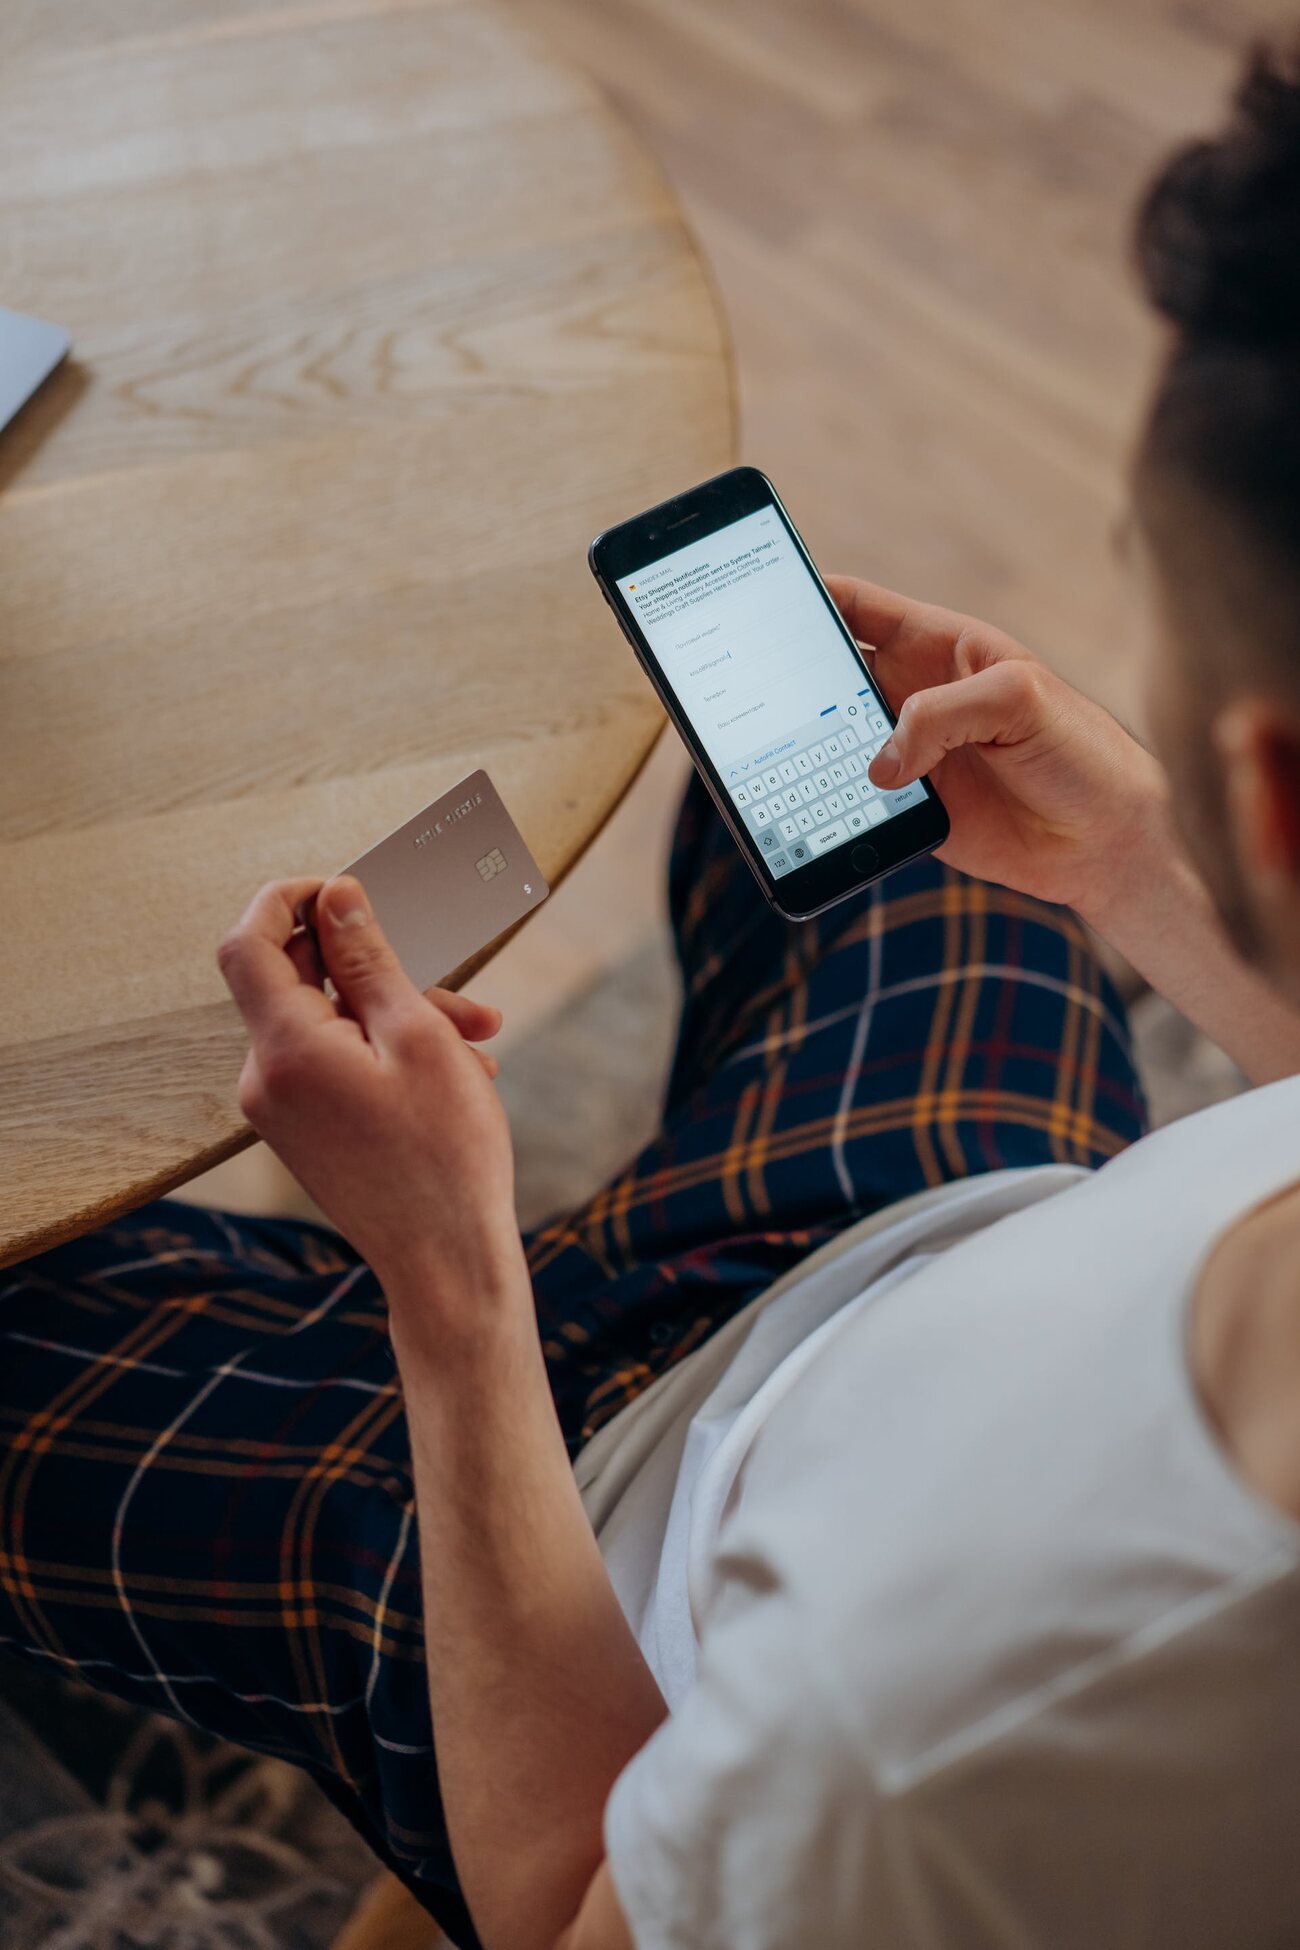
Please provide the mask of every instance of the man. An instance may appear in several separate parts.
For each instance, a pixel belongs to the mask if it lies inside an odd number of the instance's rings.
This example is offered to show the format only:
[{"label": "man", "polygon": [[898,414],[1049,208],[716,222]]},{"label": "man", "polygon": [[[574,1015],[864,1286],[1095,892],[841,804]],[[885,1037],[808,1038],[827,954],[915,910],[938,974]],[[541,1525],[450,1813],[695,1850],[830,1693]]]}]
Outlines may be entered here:
[{"label": "man", "polygon": [[[588,1208],[521,1243],[513,1216],[509,1135],[479,1042],[497,1025],[482,1004],[412,990],[351,880],[326,883],[316,905],[322,956],[347,1012],[328,1001],[294,915],[316,881],[264,888],[220,952],[251,1037],[241,1102],[350,1242],[321,1231],[155,1207],[16,1270],[4,1286],[3,1631],[17,1649],[307,1766],[458,1939],[521,1950],[792,1946],[1280,1945],[1300,1920],[1300,1687],[1300,877],[1300,61],[1255,61],[1224,136],[1175,158],[1150,193],[1138,228],[1142,270],[1173,331],[1134,468],[1135,541],[1151,620],[1149,708],[1167,773],[1109,718],[997,630],[845,578],[833,590],[900,715],[876,781],[933,775],[953,819],[943,863],[909,868],[819,923],[788,929],[765,909],[698,784],[685,803],[671,886],[687,996],[662,1135]],[[1121,1009],[1073,915],[1082,915],[1235,1056],[1259,1088],[1147,1139]]]}]

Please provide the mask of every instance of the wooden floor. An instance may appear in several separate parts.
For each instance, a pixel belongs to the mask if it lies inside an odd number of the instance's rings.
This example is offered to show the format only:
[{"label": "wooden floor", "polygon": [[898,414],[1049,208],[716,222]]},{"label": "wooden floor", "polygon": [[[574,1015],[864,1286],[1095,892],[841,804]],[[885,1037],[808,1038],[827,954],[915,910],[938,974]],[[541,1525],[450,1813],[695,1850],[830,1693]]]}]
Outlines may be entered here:
[{"label": "wooden floor", "polygon": [[1037,646],[1086,687],[1125,710],[1134,702],[1120,578],[1109,543],[1152,339],[1125,265],[1132,203],[1154,162],[1176,142],[1215,119],[1240,48],[1276,11],[1259,0],[598,0],[528,0],[524,10],[597,77],[673,178],[713,266],[734,330],[740,377],[744,456],[771,472],[824,567],[852,570],[995,619]]},{"label": "wooden floor", "polygon": [[[1110,539],[1124,500],[1123,467],[1156,341],[1126,267],[1129,214],[1147,173],[1172,144],[1215,121],[1241,48],[1281,15],[1264,0],[517,0],[517,9],[604,86],[673,179],[713,268],[735,334],[744,456],[772,474],[824,568],[855,571],[992,618],[1037,647],[1076,682],[1130,719],[1137,714],[1128,589]],[[525,1024],[626,950],[657,913],[656,866],[681,759],[666,750],[561,894],[478,984]]]}]

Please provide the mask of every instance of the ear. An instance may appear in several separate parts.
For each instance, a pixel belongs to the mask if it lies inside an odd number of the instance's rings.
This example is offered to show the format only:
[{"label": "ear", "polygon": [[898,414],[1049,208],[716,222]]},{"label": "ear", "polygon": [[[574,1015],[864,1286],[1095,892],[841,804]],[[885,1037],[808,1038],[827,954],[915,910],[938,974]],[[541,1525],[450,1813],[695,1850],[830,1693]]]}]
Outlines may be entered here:
[{"label": "ear", "polygon": [[1290,893],[1300,885],[1300,719],[1279,711],[1274,702],[1247,697],[1228,704],[1215,720],[1211,731],[1224,765],[1225,807],[1234,852],[1248,884]]}]

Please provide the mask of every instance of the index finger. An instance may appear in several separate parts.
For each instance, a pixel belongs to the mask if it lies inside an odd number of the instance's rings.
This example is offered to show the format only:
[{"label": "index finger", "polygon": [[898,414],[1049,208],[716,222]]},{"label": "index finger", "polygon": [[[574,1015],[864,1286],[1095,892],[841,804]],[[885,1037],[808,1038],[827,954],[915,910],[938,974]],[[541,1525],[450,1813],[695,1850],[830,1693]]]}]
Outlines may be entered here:
[{"label": "index finger", "polygon": [[911,693],[947,682],[957,674],[958,646],[964,633],[972,629],[972,620],[934,605],[918,603],[885,588],[858,578],[828,577],[828,587],[854,639],[869,647],[868,662],[873,678],[894,711],[899,711]]},{"label": "index finger", "polygon": [[[854,638],[887,656],[897,652],[907,665],[918,659],[917,672],[932,683],[951,673],[951,662],[962,649],[987,661],[1032,657],[1030,652],[999,628],[972,616],[935,604],[916,601],[858,577],[830,576],[824,580]],[[905,677],[902,662],[895,670],[895,682]]]},{"label": "index finger", "polygon": [[318,892],[324,881],[318,877],[273,881],[262,887],[217,950],[218,965],[249,1029],[256,1036],[275,1023],[295,1020],[305,1024],[335,1019],[336,1009],[316,984],[304,981],[288,949],[298,923],[295,909]]},{"label": "index finger", "polygon": [[885,647],[917,607],[902,596],[881,586],[856,577],[828,575],[824,578],[828,590],[856,641],[878,648]]}]

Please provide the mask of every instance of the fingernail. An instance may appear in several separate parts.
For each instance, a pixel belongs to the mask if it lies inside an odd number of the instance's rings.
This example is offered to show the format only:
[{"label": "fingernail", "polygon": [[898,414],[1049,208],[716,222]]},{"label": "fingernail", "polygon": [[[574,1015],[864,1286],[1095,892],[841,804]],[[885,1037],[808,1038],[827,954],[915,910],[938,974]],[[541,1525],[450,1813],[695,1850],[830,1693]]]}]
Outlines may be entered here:
[{"label": "fingernail", "polygon": [[894,742],[890,739],[879,750],[869,768],[873,780],[879,783],[887,782],[898,774],[900,767],[900,759]]},{"label": "fingernail", "polygon": [[371,912],[364,890],[358,880],[344,876],[329,889],[328,909],[331,920],[337,927],[365,925],[371,918]]}]

